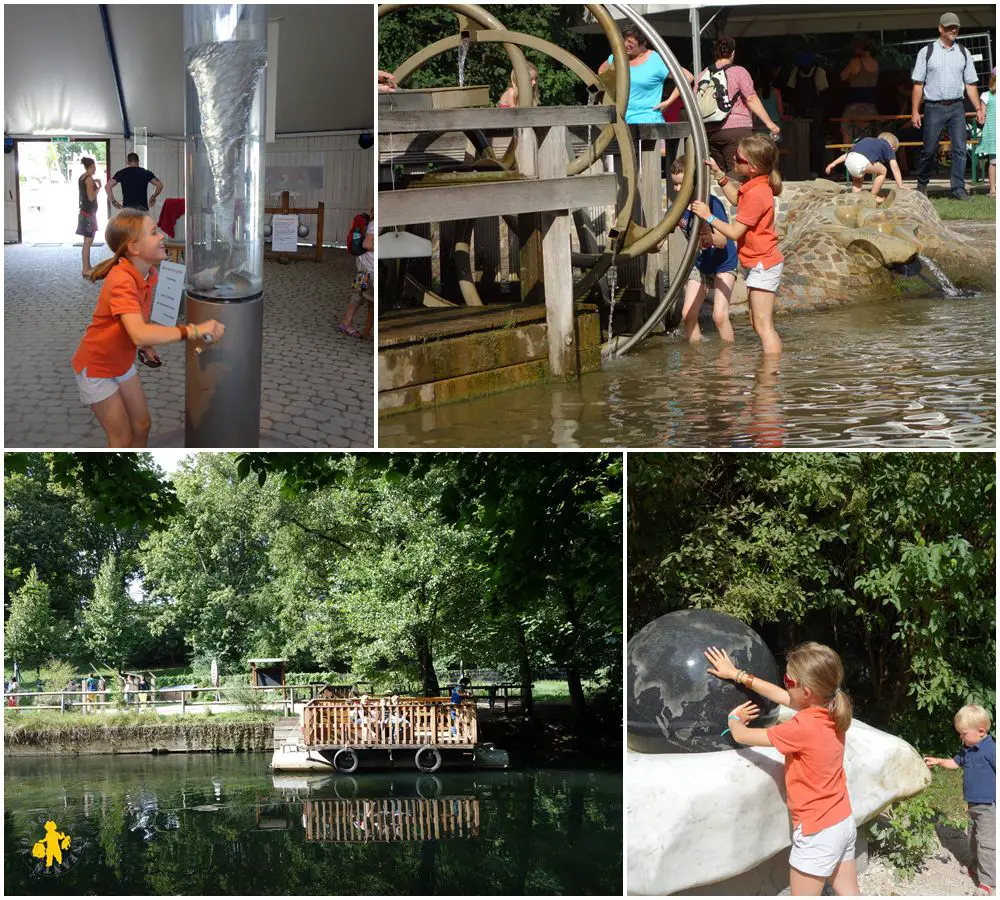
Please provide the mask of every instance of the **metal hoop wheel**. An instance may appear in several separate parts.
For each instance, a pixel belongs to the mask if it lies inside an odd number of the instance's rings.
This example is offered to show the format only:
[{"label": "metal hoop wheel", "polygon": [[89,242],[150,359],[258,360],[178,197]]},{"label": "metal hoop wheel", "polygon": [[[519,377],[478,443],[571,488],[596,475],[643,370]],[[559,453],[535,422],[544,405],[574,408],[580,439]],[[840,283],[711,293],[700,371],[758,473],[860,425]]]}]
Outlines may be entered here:
[{"label": "metal hoop wheel", "polygon": [[359,756],[356,751],[351,748],[341,748],[335,753],[333,761],[334,768],[339,772],[346,774],[350,774],[354,772],[358,769],[360,762]]},{"label": "metal hoop wheel", "polygon": [[429,746],[424,746],[417,750],[414,760],[416,767],[420,772],[427,773],[432,773],[437,771],[441,767],[443,760],[442,755],[437,748]]}]

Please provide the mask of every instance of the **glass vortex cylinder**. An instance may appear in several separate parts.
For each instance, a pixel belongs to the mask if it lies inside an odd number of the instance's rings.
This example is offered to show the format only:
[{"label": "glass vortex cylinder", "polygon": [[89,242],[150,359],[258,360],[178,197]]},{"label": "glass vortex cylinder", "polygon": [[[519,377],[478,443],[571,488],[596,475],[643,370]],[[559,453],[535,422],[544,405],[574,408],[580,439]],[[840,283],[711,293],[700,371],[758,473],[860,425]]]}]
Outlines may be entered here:
[{"label": "glass vortex cylinder", "polygon": [[265,5],[236,4],[232,5],[184,5],[183,14],[184,29],[186,169],[186,288],[191,297],[225,301],[240,301],[259,297],[263,289],[263,196],[262,165],[265,128],[265,70],[267,54],[267,22]]}]

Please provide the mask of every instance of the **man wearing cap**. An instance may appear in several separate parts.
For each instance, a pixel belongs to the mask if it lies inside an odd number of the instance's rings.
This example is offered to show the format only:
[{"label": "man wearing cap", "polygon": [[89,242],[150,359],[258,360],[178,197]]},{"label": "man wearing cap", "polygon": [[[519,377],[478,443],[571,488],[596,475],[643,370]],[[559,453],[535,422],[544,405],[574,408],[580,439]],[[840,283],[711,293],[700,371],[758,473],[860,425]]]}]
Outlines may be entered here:
[{"label": "man wearing cap", "polygon": [[[960,20],[954,13],[944,13],[939,22],[939,39],[919,50],[912,74],[912,123],[915,128],[923,128],[923,143],[917,177],[917,191],[926,194],[929,181],[936,167],[939,138],[944,129],[948,129],[952,145],[951,196],[960,200],[972,199],[965,189],[964,176],[967,153],[965,115],[963,94],[967,94],[981,126],[985,121],[985,110],[980,101],[974,63],[967,49],[957,42]],[[919,113],[922,98],[924,102],[924,114]]]}]

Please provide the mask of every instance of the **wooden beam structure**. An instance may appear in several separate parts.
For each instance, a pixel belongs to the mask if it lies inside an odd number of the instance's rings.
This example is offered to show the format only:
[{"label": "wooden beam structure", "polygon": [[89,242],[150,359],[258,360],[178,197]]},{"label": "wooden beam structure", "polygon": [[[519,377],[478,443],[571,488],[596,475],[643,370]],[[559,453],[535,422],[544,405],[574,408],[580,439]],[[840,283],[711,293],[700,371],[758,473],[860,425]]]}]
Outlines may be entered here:
[{"label": "wooden beam structure", "polygon": [[[497,216],[571,209],[581,207],[613,205],[616,195],[616,180],[613,174],[492,183],[475,185],[381,191],[378,196],[379,226],[384,227],[475,218],[488,214]],[[565,153],[562,166],[565,170]]]},{"label": "wooden beam structure", "polygon": [[400,133],[466,131],[470,130],[497,131],[525,128],[541,128],[559,125],[569,127],[602,126],[616,121],[616,110],[611,106],[598,105],[573,107],[487,108],[440,109],[420,111],[396,110],[379,112],[378,129],[380,134]]}]

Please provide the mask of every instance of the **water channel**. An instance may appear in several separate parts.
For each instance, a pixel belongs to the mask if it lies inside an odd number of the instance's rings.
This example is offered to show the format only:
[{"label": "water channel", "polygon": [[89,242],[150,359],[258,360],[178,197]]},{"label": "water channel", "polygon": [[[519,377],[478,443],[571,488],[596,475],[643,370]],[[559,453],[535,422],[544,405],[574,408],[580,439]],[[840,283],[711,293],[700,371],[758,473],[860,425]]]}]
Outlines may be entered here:
[{"label": "water channel", "polygon": [[777,324],[784,346],[779,372],[763,365],[758,341],[745,319],[735,326],[736,346],[723,346],[710,325],[701,344],[690,345],[675,335],[654,336],[625,358],[604,362],[601,371],[585,375],[576,384],[541,384],[379,420],[380,447],[635,447],[658,446],[695,447],[993,447],[996,430],[996,295],[966,299],[921,299],[856,305],[833,310],[779,317]]},{"label": "water channel", "polygon": [[[274,774],[267,768],[270,756],[260,754],[144,756],[5,759],[5,894],[325,894],[442,895],[511,894],[619,894],[622,889],[622,774],[546,769],[425,775],[393,773],[356,776]],[[70,839],[61,874],[42,874],[43,865],[32,854],[33,842],[43,839],[49,819]]]}]

